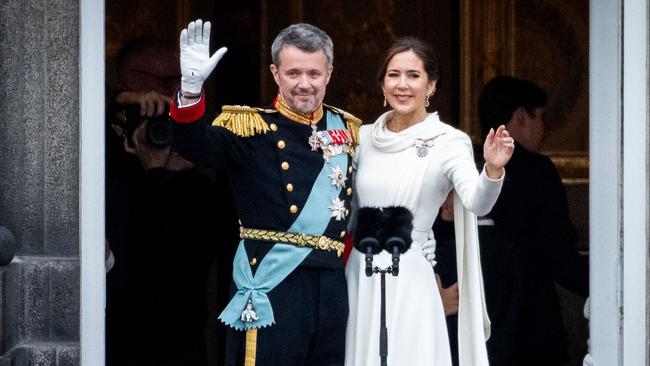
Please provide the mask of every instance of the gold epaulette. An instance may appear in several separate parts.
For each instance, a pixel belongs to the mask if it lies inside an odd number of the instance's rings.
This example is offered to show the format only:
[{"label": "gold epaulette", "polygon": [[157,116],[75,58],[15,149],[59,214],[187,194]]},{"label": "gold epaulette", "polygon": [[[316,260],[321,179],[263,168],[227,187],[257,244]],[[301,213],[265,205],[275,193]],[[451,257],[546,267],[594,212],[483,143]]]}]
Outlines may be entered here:
[{"label": "gold epaulette", "polygon": [[349,130],[353,140],[353,145],[357,145],[359,141],[359,129],[362,124],[362,120],[347,112],[341,109],[332,106],[326,105],[326,106],[342,116],[346,123],[346,128]]},{"label": "gold epaulette", "polygon": [[260,133],[268,133],[269,127],[260,114],[261,113],[273,113],[277,111],[270,109],[257,108],[245,106],[233,106],[223,105],[222,111],[212,123],[213,126],[220,126],[226,128],[234,134],[241,137],[250,137]]}]

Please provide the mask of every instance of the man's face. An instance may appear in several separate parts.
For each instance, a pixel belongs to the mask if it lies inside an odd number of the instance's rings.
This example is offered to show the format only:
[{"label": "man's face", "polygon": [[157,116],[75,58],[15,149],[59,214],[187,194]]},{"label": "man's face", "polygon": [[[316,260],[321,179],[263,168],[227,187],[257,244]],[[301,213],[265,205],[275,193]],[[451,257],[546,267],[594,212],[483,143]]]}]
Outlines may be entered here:
[{"label": "man's face", "polygon": [[270,68],[281,95],[284,100],[293,111],[304,113],[310,113],[316,110],[323,101],[327,85],[331,76],[332,66],[328,64],[326,56],[322,50],[309,53],[290,45],[285,45],[279,53],[279,66],[271,64]]},{"label": "man's face", "polygon": [[514,137],[527,149],[534,152],[539,152],[541,148],[541,144],[544,136],[544,126],[543,119],[544,107],[538,107],[533,110],[534,113],[531,117],[522,107],[523,123],[523,128],[520,138]]}]

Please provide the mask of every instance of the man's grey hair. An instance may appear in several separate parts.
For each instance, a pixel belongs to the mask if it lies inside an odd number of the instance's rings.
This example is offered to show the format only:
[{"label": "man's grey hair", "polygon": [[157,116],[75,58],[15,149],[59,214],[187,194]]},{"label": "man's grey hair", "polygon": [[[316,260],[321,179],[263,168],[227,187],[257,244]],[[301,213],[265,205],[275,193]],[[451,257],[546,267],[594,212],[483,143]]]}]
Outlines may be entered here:
[{"label": "man's grey hair", "polygon": [[280,52],[285,45],[291,45],[303,51],[310,53],[322,50],[326,57],[328,65],[332,66],[333,60],[333,43],[330,37],[323,31],[317,27],[306,23],[298,23],[290,26],[282,30],[276,37],[271,46],[272,60],[276,67],[280,67]]}]

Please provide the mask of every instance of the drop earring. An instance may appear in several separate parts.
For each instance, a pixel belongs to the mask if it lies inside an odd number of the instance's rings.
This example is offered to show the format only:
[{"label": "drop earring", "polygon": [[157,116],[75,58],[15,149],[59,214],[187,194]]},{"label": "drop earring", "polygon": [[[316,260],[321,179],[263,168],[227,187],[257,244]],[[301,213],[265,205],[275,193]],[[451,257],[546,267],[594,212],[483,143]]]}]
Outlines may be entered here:
[{"label": "drop earring", "polygon": [[385,96],[384,95],[383,106],[384,107],[388,106],[387,105],[387,101]]},{"label": "drop earring", "polygon": [[429,107],[430,104],[429,100],[430,94],[427,94],[426,96],[424,106],[425,104],[425,108]]}]

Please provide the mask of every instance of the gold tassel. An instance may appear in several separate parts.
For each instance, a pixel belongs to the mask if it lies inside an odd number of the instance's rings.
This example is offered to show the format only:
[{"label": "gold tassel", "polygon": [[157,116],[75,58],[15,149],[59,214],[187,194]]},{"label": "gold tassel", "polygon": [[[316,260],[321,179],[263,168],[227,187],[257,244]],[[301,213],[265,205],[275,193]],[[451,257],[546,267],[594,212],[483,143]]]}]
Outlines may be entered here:
[{"label": "gold tassel", "polygon": [[257,329],[252,328],[247,330],[246,331],[246,342],[245,355],[244,366],[255,366],[256,362],[257,333]]},{"label": "gold tassel", "polygon": [[259,112],[265,110],[253,108],[245,106],[222,106],[222,112],[212,123],[213,126],[220,126],[226,128],[234,134],[241,137],[250,137],[260,133],[266,133],[269,129],[268,125],[260,115]]},{"label": "gold tassel", "polygon": [[359,142],[359,129],[361,125],[361,120],[355,117],[352,117],[356,120],[347,120],[346,118],[346,126],[351,135],[353,141],[353,145],[357,145]]}]

